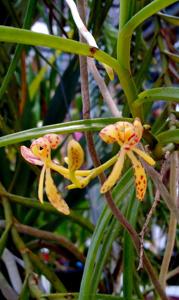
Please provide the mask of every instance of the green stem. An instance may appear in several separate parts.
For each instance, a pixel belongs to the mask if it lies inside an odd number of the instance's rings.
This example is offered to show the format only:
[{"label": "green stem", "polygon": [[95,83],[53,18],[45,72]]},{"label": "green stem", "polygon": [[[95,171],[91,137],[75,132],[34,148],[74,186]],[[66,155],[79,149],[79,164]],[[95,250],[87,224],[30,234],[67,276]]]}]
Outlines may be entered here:
[{"label": "green stem", "polygon": [[[18,231],[18,232],[35,237],[41,240],[49,240],[57,243],[61,246],[66,249],[73,254],[76,258],[82,262],[86,261],[84,256],[72,242],[64,237],[59,235],[59,234],[52,233],[48,231],[42,230],[18,223],[14,222],[16,223],[13,224]],[[6,225],[6,223],[1,225],[4,227],[3,225]]]},{"label": "green stem", "polygon": [[120,31],[131,17],[133,14],[135,8],[136,2],[136,0],[131,0],[125,1],[127,0],[120,0],[120,10],[119,27],[119,31]]},{"label": "green stem", "polygon": [[62,282],[59,279],[56,274],[52,271],[51,271],[49,267],[45,265],[45,263],[36,255],[33,252],[29,251],[28,255],[35,266],[40,270],[42,274],[44,274],[46,278],[50,281],[52,285],[58,293],[59,292],[66,292],[66,289]]},{"label": "green stem", "polygon": [[117,57],[119,65],[118,74],[121,84],[121,85],[124,90],[124,92],[127,97],[127,99],[131,112],[134,117],[139,117],[142,121],[143,119],[141,108],[137,107],[133,107],[133,102],[137,97],[137,89],[131,74],[130,61],[130,50],[132,34],[135,29],[145,20],[157,12],[161,9],[173,3],[177,2],[177,0],[156,0],[151,3],[142,9],[136,14],[123,26],[121,30],[119,30],[117,46]]},{"label": "green stem", "polygon": [[153,1],[147,5],[131,18],[122,29],[119,33],[118,37],[117,52],[118,62],[123,65],[123,67],[129,71],[130,73],[130,49],[132,34],[137,27],[144,21],[151,16],[156,13],[160,10],[168,6],[169,5],[174,3],[178,1],[179,0],[156,0],[154,1]]},{"label": "green stem", "polygon": [[[47,203],[43,203],[43,205],[40,204],[39,201],[36,200],[31,198],[24,197],[12,194],[5,191],[0,191],[0,194],[5,196],[12,202],[17,203],[26,207],[29,207],[37,209],[41,211],[44,211],[48,213],[52,213],[60,215],[59,211],[56,210],[51,204]],[[93,224],[89,222],[90,221],[80,215],[78,215],[72,211],[71,210],[70,215],[66,216],[67,219],[67,217],[71,219],[75,222],[88,230],[88,231],[93,232],[94,228]]]}]

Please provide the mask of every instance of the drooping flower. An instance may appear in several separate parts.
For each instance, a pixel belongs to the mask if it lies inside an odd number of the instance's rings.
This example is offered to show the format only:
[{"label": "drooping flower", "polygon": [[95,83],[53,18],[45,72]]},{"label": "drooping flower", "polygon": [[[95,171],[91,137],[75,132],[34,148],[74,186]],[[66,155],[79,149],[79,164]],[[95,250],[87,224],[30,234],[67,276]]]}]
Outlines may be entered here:
[{"label": "drooping flower", "polygon": [[120,150],[118,154],[118,158],[115,164],[111,173],[107,179],[104,183],[101,188],[101,193],[105,193],[111,189],[115,185],[121,174],[123,167],[126,154],[132,162],[135,174],[136,191],[136,195],[139,200],[143,200],[146,190],[147,184],[147,180],[145,171],[142,165],[135,155],[134,152],[143,158],[148,164],[153,165],[156,163],[148,154],[141,150],[136,147],[142,137],[143,131],[143,127],[139,119],[137,117],[133,123],[125,122],[118,122],[114,124],[107,126],[101,130],[99,135],[103,141],[110,144],[116,142],[121,146]]},{"label": "drooping flower", "polygon": [[[48,134],[43,137],[39,138],[33,142],[29,149],[25,146],[21,146],[21,153],[24,159],[30,163],[35,165],[42,166],[42,169],[40,175],[38,190],[38,197],[41,203],[43,203],[43,196],[44,180],[45,182],[45,190],[48,198],[52,205],[59,211],[67,215],[70,213],[68,205],[66,203],[57,189],[52,178],[51,173],[51,169],[53,169],[52,165],[54,164],[51,159],[51,149],[56,149],[60,143],[61,139],[59,135],[53,134]],[[63,174],[63,167],[59,166],[62,168],[62,176]]]}]

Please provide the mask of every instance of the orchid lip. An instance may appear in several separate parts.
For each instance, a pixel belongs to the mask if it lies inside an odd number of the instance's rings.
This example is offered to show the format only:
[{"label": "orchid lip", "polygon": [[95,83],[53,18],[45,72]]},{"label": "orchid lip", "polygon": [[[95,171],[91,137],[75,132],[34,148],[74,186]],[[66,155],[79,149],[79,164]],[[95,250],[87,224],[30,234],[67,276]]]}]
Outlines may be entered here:
[{"label": "orchid lip", "polygon": [[21,154],[24,159],[30,163],[34,165],[44,166],[42,165],[44,164],[42,160],[34,155],[31,150],[31,149],[25,146],[21,146],[20,149]]}]

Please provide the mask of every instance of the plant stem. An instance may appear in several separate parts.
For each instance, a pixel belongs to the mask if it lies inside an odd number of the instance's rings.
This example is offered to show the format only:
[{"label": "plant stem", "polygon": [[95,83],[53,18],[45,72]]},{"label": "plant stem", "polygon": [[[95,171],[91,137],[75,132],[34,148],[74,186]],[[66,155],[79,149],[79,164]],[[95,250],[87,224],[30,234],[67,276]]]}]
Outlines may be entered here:
[{"label": "plant stem", "polygon": [[[37,209],[41,211],[44,211],[48,213],[52,213],[60,215],[59,211],[58,211],[49,203],[43,203],[43,205],[40,204],[39,201],[36,200],[31,198],[28,198],[17,195],[12,194],[0,189],[0,195],[4,195],[5,196],[12,202],[17,203],[24,206],[33,208]],[[71,219],[77,223],[78,224],[85,228],[90,232],[93,232],[94,228],[93,224],[88,220],[72,211],[71,210],[70,215],[66,216]]]},{"label": "plant stem", "polygon": [[[163,258],[161,267],[160,271],[159,280],[164,289],[166,286],[167,275],[170,261],[172,256],[176,235],[177,221],[175,217],[172,212],[170,212],[170,216],[168,232],[168,236],[167,243],[165,251]],[[178,152],[176,151],[171,154],[170,175],[170,191],[174,204],[177,204],[178,193],[177,188],[178,190],[178,173],[179,165]]]},{"label": "plant stem", "polygon": [[154,0],[143,8],[128,21],[119,32],[118,38],[117,51],[118,62],[120,62],[124,68],[130,72],[130,49],[132,34],[137,27],[144,21],[151,16],[163,8],[167,7],[167,6],[176,2],[178,1],[176,0]]},{"label": "plant stem", "polygon": [[134,11],[135,5],[136,0],[127,0],[129,1],[124,0],[120,0],[120,10],[119,27],[119,31],[121,30],[131,17],[132,16]]},{"label": "plant stem", "polygon": [[30,235],[31,236],[36,237],[43,240],[47,240],[54,241],[61,245],[61,246],[65,248],[69,251],[79,260],[83,262],[85,261],[85,257],[83,255],[73,243],[68,240],[64,237],[54,233],[52,233],[48,231],[42,230],[25,225],[15,222],[14,225],[18,231],[19,232]]},{"label": "plant stem", "polygon": [[166,187],[163,183],[160,175],[154,168],[150,166],[143,160],[142,159],[142,163],[146,170],[148,175],[152,178],[151,179],[156,187],[159,191],[161,195],[161,196],[165,202],[170,211],[171,211],[177,220],[178,223],[179,221],[179,210],[175,204],[174,205],[173,200]]},{"label": "plant stem", "polygon": [[89,69],[91,72],[96,82],[103,97],[103,98],[111,112],[113,116],[118,117],[122,116],[121,115],[121,113],[119,111],[117,106],[112,98],[112,97],[106,85],[104,80],[100,74],[97,68],[96,67],[94,60],[90,58],[87,59],[88,63]]}]

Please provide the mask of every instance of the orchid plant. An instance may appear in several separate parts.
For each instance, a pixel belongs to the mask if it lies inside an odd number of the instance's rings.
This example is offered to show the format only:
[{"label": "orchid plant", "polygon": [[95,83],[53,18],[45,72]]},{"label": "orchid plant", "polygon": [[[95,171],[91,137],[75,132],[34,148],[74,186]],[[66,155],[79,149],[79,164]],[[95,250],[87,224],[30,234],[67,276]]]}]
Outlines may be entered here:
[{"label": "orchid plant", "polygon": [[[165,289],[169,277],[176,272],[170,263],[175,248],[178,244],[177,231],[177,223],[179,212],[177,208],[179,156],[177,151],[179,142],[178,115],[179,92],[178,83],[177,27],[179,23],[177,16],[169,14],[177,11],[178,0],[121,0],[116,2],[109,0],[92,1],[76,0],[54,1],[26,1],[18,0],[9,5],[2,1],[0,35],[2,45],[0,69],[1,84],[0,91],[1,110],[0,117],[0,147],[7,147],[0,152],[1,165],[0,200],[2,207],[0,214],[1,220],[0,255],[10,246],[13,255],[20,257],[25,268],[19,277],[21,284],[18,293],[19,299],[24,297],[42,299],[52,295],[44,295],[35,273],[43,275],[52,283],[52,292],[60,292],[51,297],[69,298],[69,294],[56,276],[57,264],[52,267],[39,262],[39,247],[30,248],[31,241],[36,243],[36,238],[55,240],[69,251],[64,251],[66,260],[69,252],[85,265],[78,295],[69,293],[78,300],[111,299],[140,299],[147,298],[157,293],[162,300],[167,300]],[[87,146],[94,164],[101,159],[104,163],[97,167],[87,168],[85,164],[85,153],[79,142],[69,137],[62,163],[55,159],[53,153],[59,151],[64,143],[62,134],[75,136],[75,132],[87,132],[85,147]],[[38,191],[39,202],[29,198],[35,194],[31,171],[19,161],[17,148],[12,145],[38,137],[29,147],[21,146],[21,154],[26,161],[40,168]],[[55,184],[53,177],[54,173],[62,177],[67,190],[84,188],[99,175],[102,185],[100,189],[97,181],[89,187],[85,197],[91,200],[96,198],[89,210],[84,204],[84,192],[77,191],[64,194]],[[159,225],[168,239],[165,251],[154,252],[154,241],[150,227],[150,223]],[[112,245],[115,240],[121,250],[113,273],[105,271],[106,263],[113,264],[115,257]],[[39,18],[48,27],[50,34],[45,34],[33,31],[33,26]],[[117,146],[118,152],[107,161],[108,152],[105,148],[103,142]],[[98,189],[105,200],[103,208],[99,207],[100,218],[96,219],[96,209],[98,209],[98,193],[92,194]],[[89,139],[91,132],[98,131],[101,141],[96,145]],[[73,201],[74,193],[78,198],[71,212],[65,200]],[[138,277],[137,270],[143,266],[152,281],[148,282],[142,271]],[[124,169],[126,159],[132,164],[134,171]],[[81,251],[86,254],[86,240],[91,240],[86,258]],[[148,242],[150,254],[145,251],[145,240],[149,238]],[[150,130],[143,132],[145,122],[149,122]],[[162,100],[157,110],[151,103]],[[11,277],[5,272],[4,276],[9,286]],[[32,240],[27,241],[22,234],[32,235]],[[44,193],[55,210],[44,201]],[[71,272],[71,264],[67,265],[64,259],[64,267]],[[156,205],[160,205],[160,213],[155,214]],[[122,284],[118,291],[118,283],[122,276]],[[67,239],[59,238],[56,233],[64,235]],[[17,293],[14,279],[11,286]],[[150,146],[144,149],[142,140]],[[153,167],[155,162],[153,156],[157,162],[157,171]],[[119,22],[112,13],[119,14]],[[68,215],[68,220],[58,213]],[[42,48],[48,48],[48,56]],[[115,278],[111,289],[111,278]],[[140,204],[146,198],[145,206]],[[36,220],[37,210],[41,212]],[[107,179],[102,173],[106,171]],[[30,210],[26,216],[27,206]],[[47,227],[49,231],[40,230]],[[43,216],[48,213],[49,219]],[[146,228],[150,232],[147,237]],[[54,247],[56,252],[60,247]],[[133,201],[136,197],[140,201]],[[155,269],[160,272],[159,277]],[[139,261],[139,267],[135,268]]]}]

